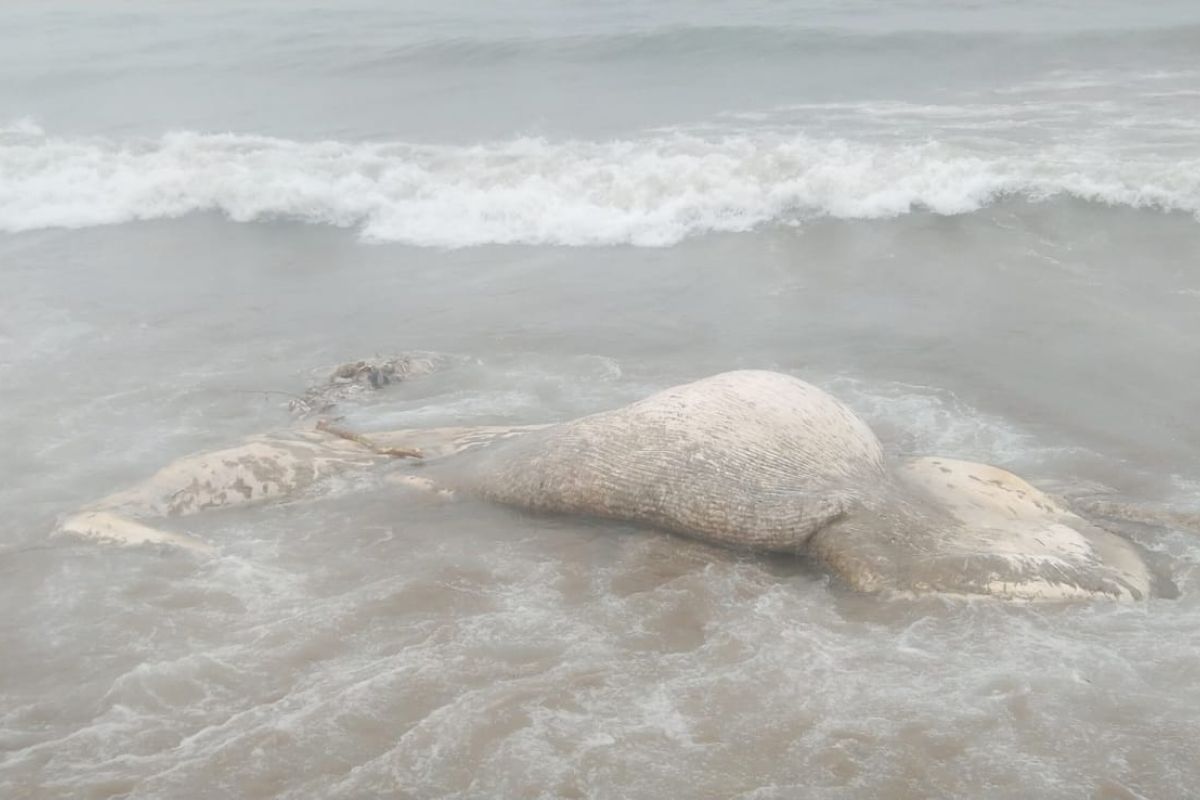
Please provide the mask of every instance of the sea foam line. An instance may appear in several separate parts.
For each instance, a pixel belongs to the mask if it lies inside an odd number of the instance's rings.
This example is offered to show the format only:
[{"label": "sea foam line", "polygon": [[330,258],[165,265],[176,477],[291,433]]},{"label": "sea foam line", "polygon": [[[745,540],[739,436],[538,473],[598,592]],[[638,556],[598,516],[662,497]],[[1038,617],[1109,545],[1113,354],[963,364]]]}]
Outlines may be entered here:
[{"label": "sea foam line", "polygon": [[517,139],[469,146],[327,141],[306,142],[252,135],[173,132],[157,139],[121,140],[51,137],[28,121],[0,130],[0,230],[10,232],[59,227],[74,228],[180,216],[197,211],[220,211],[236,222],[280,218],[358,229],[364,239],[442,248],[492,243],[663,246],[706,232],[742,232],[770,223],[788,224],[819,216],[853,219],[887,218],[920,210],[946,215],[969,213],[1010,195],[1038,200],[1062,194],[1106,204],[1189,212],[1200,217],[1200,158],[1122,157],[1119,152],[1063,146],[1030,151],[986,153],[935,141],[883,144],[762,131],[707,137],[658,132],[644,138],[609,141]]}]

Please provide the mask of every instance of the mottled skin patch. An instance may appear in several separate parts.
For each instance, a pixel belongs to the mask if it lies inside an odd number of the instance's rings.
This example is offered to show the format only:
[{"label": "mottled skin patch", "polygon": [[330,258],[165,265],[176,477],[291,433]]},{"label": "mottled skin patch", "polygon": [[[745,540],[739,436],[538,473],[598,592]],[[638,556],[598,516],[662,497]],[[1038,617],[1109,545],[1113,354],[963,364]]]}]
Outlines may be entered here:
[{"label": "mottled skin patch", "polygon": [[[430,458],[442,458],[546,426],[496,427],[447,428],[386,433],[348,439],[331,427],[251,438],[232,448],[189,456],[173,462],[147,480],[130,489],[110,495],[65,519],[58,530],[103,541],[131,544],[164,543],[205,550],[208,546],[188,537],[153,527],[145,523],[189,516],[202,510],[274,501],[298,495],[329,476],[368,469],[396,460],[397,454],[421,451]],[[411,486],[425,488],[428,480],[407,482]]]},{"label": "mottled skin patch", "polygon": [[348,470],[368,467],[386,459],[360,446],[316,430],[275,437],[255,437],[236,447],[186,458],[168,465],[147,481],[131,490],[113,495],[99,503],[106,510],[122,511],[141,517],[179,517],[204,509],[282,498],[304,490],[323,477]]}]

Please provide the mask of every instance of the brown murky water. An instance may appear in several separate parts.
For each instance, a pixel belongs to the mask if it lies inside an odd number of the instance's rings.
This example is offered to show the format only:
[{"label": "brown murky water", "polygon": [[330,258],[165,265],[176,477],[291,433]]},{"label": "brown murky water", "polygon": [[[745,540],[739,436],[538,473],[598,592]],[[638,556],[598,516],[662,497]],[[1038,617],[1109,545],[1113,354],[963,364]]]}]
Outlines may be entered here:
[{"label": "brown murky water", "polygon": [[[215,558],[46,538],[56,515],[147,473],[171,457],[289,423],[280,391],[299,391],[319,366],[360,354],[416,347],[466,353],[476,360],[347,406],[349,423],[363,427],[556,420],[620,403],[676,381],[739,365],[783,368],[822,384],[864,413],[892,451],[943,453],[1002,463],[1048,486],[1108,486],[1126,499],[1194,509],[1200,434],[1193,417],[1200,310],[1186,266],[1200,239],[1192,219],[1060,205],[1004,208],[963,220],[914,217],[875,225],[869,238],[838,221],[752,237],[712,237],[663,250],[478,250],[443,253],[357,244],[348,234],[294,226],[235,226],[212,218],[11,237],[4,242],[4,327],[0,584],[0,784],[6,797],[1042,797],[1186,797],[1200,774],[1195,745],[1200,727],[1200,538],[1184,530],[1127,529],[1162,560],[1182,594],[1135,605],[1022,606],[854,596],[798,560],[745,557],[659,534],[588,521],[534,517],[473,502],[444,503],[397,493],[378,475],[340,482],[288,505],[202,514],[182,527],[217,544]],[[1093,230],[1087,246],[1032,242],[1030,214]],[[1056,267],[1015,257],[1033,246],[1060,259]],[[1143,253],[1137,277],[1117,252]]]}]

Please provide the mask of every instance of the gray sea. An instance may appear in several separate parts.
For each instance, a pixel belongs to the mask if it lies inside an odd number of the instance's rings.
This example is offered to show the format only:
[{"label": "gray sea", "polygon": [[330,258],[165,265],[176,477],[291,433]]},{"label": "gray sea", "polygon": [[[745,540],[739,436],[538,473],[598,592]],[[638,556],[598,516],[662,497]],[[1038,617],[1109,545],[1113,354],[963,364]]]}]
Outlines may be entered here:
[{"label": "gray sea", "polygon": [[894,454],[941,454],[1002,465],[1047,488],[1182,512],[1200,511],[1200,13],[1195,0],[850,0],[635,2],[298,0],[45,0],[0,4],[0,798],[1104,798],[1194,798],[1200,777],[1200,532],[1148,524],[1121,529],[1161,558],[1180,596],[1131,604],[1031,605],[857,596],[799,559],[751,557],[632,527],[407,496],[372,476],[342,480],[283,505],[209,512],[174,524],[216,546],[210,559],[159,547],[114,548],[50,534],[65,513],[149,475],[174,458],[294,424],[286,402],[344,360],[418,350],[460,355],[449,369],[348,402],[341,411],[356,429],[547,422],[614,407],[664,387],[736,367],[780,369],[821,385],[856,408]]}]

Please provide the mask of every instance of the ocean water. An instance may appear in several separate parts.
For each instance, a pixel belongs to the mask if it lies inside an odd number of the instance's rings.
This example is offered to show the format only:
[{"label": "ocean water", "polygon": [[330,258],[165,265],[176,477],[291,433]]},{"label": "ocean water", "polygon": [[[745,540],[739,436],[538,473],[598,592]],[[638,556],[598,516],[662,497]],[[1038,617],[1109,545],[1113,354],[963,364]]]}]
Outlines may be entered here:
[{"label": "ocean water", "polygon": [[425,349],[462,355],[450,368],[342,407],[356,428],[548,422],[617,406],[663,387],[735,367],[782,369],[825,387],[861,412],[893,454],[942,454],[1003,465],[1050,489],[1184,512],[1200,511],[1200,15],[1195,2],[867,0],[720,2],[180,2],[49,0],[0,5],[0,796],[7,798],[746,798],[1186,798],[1200,781],[1200,533],[1168,526],[1124,526],[1179,587],[1179,596],[1130,605],[1025,606],[856,596],[800,560],[751,557],[625,526],[403,495],[373,474],[333,483],[292,503],[203,514],[175,525],[216,545],[211,559],[155,548],[110,548],[50,535],[60,516],[190,453],[292,425],[286,400],[347,359]]}]

